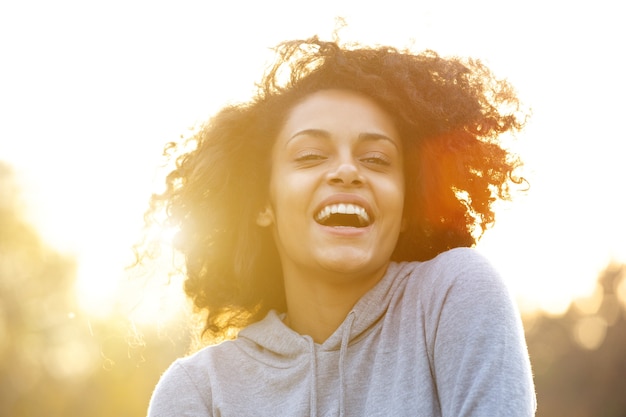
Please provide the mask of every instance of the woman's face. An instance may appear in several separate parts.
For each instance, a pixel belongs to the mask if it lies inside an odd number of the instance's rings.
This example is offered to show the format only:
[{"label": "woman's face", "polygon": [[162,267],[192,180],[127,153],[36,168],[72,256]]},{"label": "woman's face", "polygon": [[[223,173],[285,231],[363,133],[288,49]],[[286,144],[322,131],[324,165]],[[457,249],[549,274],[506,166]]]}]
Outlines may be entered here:
[{"label": "woman's face", "polygon": [[402,146],[397,130],[392,120],[375,102],[363,95],[345,90],[322,90],[308,96],[291,110],[273,148],[268,208],[257,220],[262,227],[271,225],[285,275],[294,272],[330,273],[356,277],[369,274],[383,275],[397,242],[402,225],[404,193]]}]

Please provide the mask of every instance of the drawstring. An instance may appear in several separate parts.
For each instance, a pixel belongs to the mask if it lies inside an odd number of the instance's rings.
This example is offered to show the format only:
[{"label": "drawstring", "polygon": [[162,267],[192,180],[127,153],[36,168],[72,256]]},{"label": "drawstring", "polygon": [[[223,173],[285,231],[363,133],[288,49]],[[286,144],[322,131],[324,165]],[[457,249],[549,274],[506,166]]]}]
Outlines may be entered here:
[{"label": "drawstring", "polygon": [[310,404],[311,416],[317,416],[317,389],[316,372],[317,374],[316,365],[316,361],[315,344],[313,340],[309,337],[309,342],[311,361],[310,359],[311,373]]},{"label": "drawstring", "polygon": [[[344,376],[345,372],[345,359],[350,338],[352,326],[355,319],[355,315],[354,311],[351,311],[347,318],[342,335],[339,358],[339,395],[339,416],[344,417],[345,413],[345,380]],[[311,381],[310,392],[310,406],[311,416],[317,416],[317,370],[315,346],[314,340],[308,337],[307,338],[309,342],[310,356],[311,357],[310,362]]]},{"label": "drawstring", "polygon": [[355,315],[354,311],[351,311],[348,316],[346,325],[344,328],[340,350],[339,363],[339,370],[340,396],[339,401],[340,413],[340,417],[343,417],[345,413],[345,403],[344,399],[345,395],[344,379],[345,367],[345,358],[347,351],[352,326],[355,319]]}]

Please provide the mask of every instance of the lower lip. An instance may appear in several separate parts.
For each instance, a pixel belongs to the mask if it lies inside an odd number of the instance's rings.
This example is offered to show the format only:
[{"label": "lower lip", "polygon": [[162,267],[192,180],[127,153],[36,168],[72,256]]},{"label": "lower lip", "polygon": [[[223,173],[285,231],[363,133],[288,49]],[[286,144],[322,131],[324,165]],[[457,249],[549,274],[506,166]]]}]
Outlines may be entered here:
[{"label": "lower lip", "polygon": [[364,227],[360,228],[352,227],[342,227],[324,226],[318,224],[319,228],[320,226],[324,232],[337,236],[346,237],[357,237],[365,234],[371,229],[371,225]]}]

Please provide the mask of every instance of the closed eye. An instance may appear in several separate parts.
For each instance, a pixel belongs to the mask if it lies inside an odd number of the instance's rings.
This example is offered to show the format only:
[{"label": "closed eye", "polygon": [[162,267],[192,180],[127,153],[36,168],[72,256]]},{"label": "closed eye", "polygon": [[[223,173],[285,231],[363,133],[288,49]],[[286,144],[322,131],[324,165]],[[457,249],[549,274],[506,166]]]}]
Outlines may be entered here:
[{"label": "closed eye", "polygon": [[299,164],[307,166],[309,165],[313,165],[317,163],[321,162],[327,159],[327,156],[319,152],[311,151],[300,153],[295,156],[294,161]]},{"label": "closed eye", "polygon": [[325,159],[325,157],[321,155],[315,154],[309,154],[305,155],[299,156],[296,158],[296,161],[305,161],[314,160]]},{"label": "closed eye", "polygon": [[382,166],[390,166],[391,162],[390,158],[386,155],[381,153],[372,153],[374,154],[369,154],[362,157],[360,161],[366,164],[370,164]]}]

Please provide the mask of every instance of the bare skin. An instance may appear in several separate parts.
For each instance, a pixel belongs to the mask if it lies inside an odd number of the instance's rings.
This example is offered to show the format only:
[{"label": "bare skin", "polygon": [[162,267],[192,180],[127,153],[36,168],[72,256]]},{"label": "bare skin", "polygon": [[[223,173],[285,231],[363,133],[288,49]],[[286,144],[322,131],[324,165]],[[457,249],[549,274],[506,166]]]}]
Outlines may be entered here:
[{"label": "bare skin", "polygon": [[349,285],[339,286],[310,284],[311,280],[300,280],[295,283],[293,279],[289,280],[290,284],[286,284],[286,290],[288,306],[288,314],[284,321],[286,325],[298,333],[311,336],[314,341],[321,344],[330,337],[341,324],[357,301],[382,278],[386,269],[381,271],[380,277],[374,276],[368,281],[368,285],[353,286]]}]

